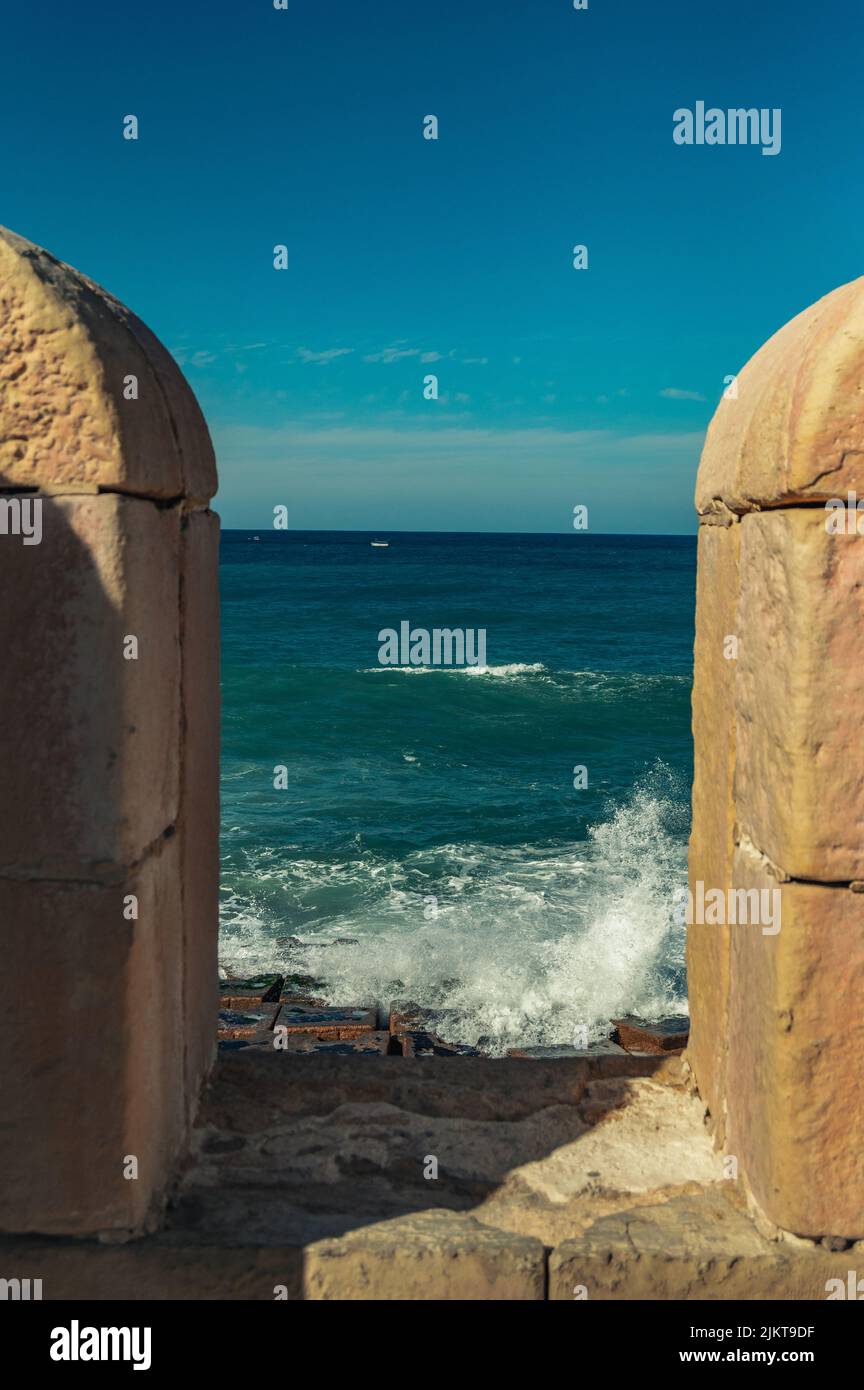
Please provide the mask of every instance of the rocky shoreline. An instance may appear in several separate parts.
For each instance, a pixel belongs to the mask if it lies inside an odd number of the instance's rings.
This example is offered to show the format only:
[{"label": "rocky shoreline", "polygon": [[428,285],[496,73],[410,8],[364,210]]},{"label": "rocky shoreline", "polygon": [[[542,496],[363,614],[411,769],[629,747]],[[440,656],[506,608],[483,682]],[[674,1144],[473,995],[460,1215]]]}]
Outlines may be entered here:
[{"label": "rocky shoreline", "polygon": [[[387,1011],[362,1006],[329,1004],[312,991],[322,983],[306,975],[271,974],[253,977],[232,977],[223,969],[218,1012],[217,1037],[220,1051],[263,1049],[302,1055],[316,1054],[421,1057],[488,1056],[482,1046],[469,1045],[452,1037],[447,1030],[457,1027],[451,1011],[429,1009],[407,1000],[395,1000]],[[609,1021],[609,1037],[583,1047],[566,1045],[514,1047],[507,1052],[507,1057],[542,1060],[610,1054],[671,1055],[682,1052],[688,1041],[689,1019],[680,1016],[650,1020],[629,1015]]]}]

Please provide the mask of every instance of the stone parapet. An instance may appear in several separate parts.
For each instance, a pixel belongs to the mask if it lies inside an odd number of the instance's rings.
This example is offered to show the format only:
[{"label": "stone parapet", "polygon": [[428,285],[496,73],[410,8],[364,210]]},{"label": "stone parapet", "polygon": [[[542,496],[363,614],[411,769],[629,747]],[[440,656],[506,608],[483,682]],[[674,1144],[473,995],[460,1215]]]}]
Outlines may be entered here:
[{"label": "stone parapet", "polygon": [[[864,540],[854,520],[840,528],[825,503],[864,493],[864,278],[836,290],[786,325],[748,362],[710,425],[695,490],[700,523],[693,718],[695,767],[689,874],[692,895],[720,890],[725,910],[688,928],[688,969],[692,1026],[688,1056],[721,1147],[736,1163],[759,1208],[778,1226],[803,1236],[864,1237],[864,1102],[860,1083],[864,1040],[864,874],[864,747],[860,735],[864,703],[861,669],[864,632]],[[760,910],[777,902],[776,922]]]},{"label": "stone parapet", "polygon": [[4,746],[0,801],[0,929],[8,948],[3,973],[4,1008],[13,1019],[0,1091],[0,1230],[58,1235],[121,1235],[149,1229],[158,1221],[214,1051],[213,1019],[217,989],[218,786],[218,520],[206,507],[217,485],[211,440],[195,399],[172,357],[138,318],[99,287],[36,246],[0,228],[0,637],[6,666],[0,696]]}]

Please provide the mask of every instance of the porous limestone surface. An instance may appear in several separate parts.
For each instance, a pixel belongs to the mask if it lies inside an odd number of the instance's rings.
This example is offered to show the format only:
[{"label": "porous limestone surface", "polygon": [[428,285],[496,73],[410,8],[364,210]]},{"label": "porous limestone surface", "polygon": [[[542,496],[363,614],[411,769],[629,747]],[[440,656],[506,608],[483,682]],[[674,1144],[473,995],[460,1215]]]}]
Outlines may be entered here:
[{"label": "porous limestone surface", "polygon": [[604,1056],[548,1062],[527,1060],[295,1057],[242,1053],[222,1056],[195,1133],[194,1153],[163,1231],[124,1245],[34,1238],[0,1241],[1,1262],[43,1280],[45,1298],[118,1298],[414,1301],[825,1297],[826,1279],[844,1278],[853,1251],[830,1252],[810,1242],[775,1240],[752,1220],[737,1184],[724,1178],[722,1159],[714,1150],[682,1059]]},{"label": "porous limestone surface", "polygon": [[428,1114],[381,1100],[347,1100],[325,1114],[274,1115],[271,1123],[243,1136],[208,1123],[196,1131],[196,1161],[186,1177],[176,1219],[184,1229],[218,1229],[226,1236],[237,1226],[263,1242],[289,1235],[315,1240],[349,1228],[360,1212],[372,1219],[443,1206],[470,1213],[485,1224],[537,1238],[549,1246],[585,1228],[596,1216],[657,1194],[687,1191],[723,1181],[723,1167],[704,1124],[704,1106],[684,1089],[646,1077],[589,1078],[575,1103],[552,1103],[515,1118],[498,1120],[443,1113]]}]

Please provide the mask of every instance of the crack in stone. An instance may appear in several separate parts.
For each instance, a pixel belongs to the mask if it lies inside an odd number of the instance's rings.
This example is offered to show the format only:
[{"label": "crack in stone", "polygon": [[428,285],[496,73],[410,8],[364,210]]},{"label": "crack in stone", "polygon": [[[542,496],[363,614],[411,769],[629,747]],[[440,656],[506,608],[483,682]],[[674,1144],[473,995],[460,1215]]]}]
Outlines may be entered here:
[{"label": "crack in stone", "polygon": [[778,866],[743,832],[739,831],[734,838],[734,845],[759,861],[761,867],[772,877],[782,884],[798,884],[817,887],[846,889],[858,893],[864,892],[864,880],[857,879],[845,880],[825,880],[790,874]]},{"label": "crack in stone", "polygon": [[108,860],[105,869],[100,870],[97,864],[91,863],[80,875],[69,873],[42,873],[37,869],[20,866],[0,866],[0,881],[33,883],[38,884],[63,884],[71,886],[110,887],[121,885],[141,870],[150,859],[158,856],[167,841],[171,840],[177,831],[177,823],[173,822],[148,844],[140,855],[126,864],[118,864]]}]

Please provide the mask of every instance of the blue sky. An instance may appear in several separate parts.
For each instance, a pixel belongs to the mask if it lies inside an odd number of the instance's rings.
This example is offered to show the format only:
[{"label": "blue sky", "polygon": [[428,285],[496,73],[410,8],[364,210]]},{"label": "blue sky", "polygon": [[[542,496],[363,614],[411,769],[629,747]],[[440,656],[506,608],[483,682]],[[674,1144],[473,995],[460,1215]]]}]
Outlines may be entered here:
[{"label": "blue sky", "polygon": [[[567,531],[574,504],[587,504],[592,531],[682,533],[693,529],[692,493],[701,440],[724,383],[787,318],[863,270],[861,52],[864,29],[860,0],[729,0],[721,6],[682,0],[594,0],[581,12],[569,0],[293,1],[281,12],[268,0],[151,0],[145,5],[47,3],[6,17],[0,68],[0,108],[4,133],[2,222],[93,276],[142,315],[180,360],[210,422],[221,470],[218,507],[227,526],[264,527],[283,503],[295,528]],[[782,152],[768,158],[757,147],[679,146],[672,141],[673,112],[701,100],[716,107],[782,108]],[[588,245],[589,270],[572,269],[573,244]],[[423,376],[438,374],[440,399],[423,400]],[[140,118],[139,141],[122,139],[124,115]],[[440,119],[438,142],[422,139],[423,116]],[[289,246],[288,270],[273,270],[275,244]]]}]

